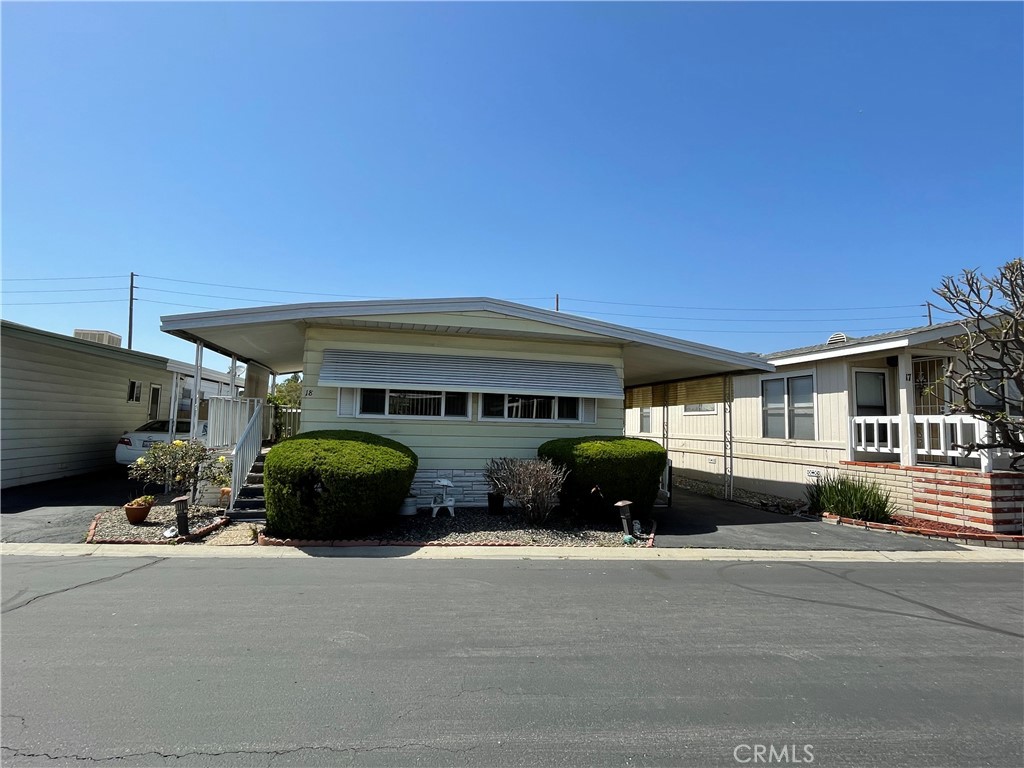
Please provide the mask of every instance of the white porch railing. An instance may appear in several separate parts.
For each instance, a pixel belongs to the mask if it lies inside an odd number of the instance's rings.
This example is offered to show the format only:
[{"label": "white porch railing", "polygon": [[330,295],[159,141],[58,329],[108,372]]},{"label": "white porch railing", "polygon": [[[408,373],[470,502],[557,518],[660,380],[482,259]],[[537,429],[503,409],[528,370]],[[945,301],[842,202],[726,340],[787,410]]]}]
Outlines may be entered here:
[{"label": "white porch railing", "polygon": [[274,436],[279,440],[291,437],[299,432],[301,412],[301,408],[292,408],[278,407],[276,413],[276,418],[280,433]]},{"label": "white porch railing", "polygon": [[[964,414],[946,415],[910,415],[909,420],[911,432],[909,442],[916,456],[960,458],[966,456],[966,451],[952,446],[986,441],[989,428],[985,422],[972,416]],[[897,415],[852,417],[850,425],[850,438],[851,460],[856,452],[900,454],[903,436],[900,431],[901,416]],[[991,459],[995,456],[1012,455],[1002,448],[978,451],[983,471],[991,471]]]},{"label": "white porch railing", "polygon": [[239,491],[242,487],[262,447],[263,431],[263,400],[256,400],[254,412],[242,431],[231,453],[232,467],[231,493],[229,510],[233,510]]},{"label": "white porch railing", "polygon": [[[209,399],[208,421],[209,425],[209,448],[233,448],[240,438],[254,414],[262,409],[262,400],[258,398],[236,398],[220,396],[214,396]],[[262,440],[262,428],[259,436]]]}]

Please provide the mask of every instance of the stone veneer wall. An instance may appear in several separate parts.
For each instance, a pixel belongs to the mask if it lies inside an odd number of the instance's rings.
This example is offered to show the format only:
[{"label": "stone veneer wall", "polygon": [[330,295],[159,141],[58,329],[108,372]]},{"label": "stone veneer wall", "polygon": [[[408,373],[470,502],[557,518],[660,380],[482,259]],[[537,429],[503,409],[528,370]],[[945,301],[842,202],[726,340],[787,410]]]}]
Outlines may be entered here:
[{"label": "stone veneer wall", "polygon": [[893,500],[903,513],[924,519],[967,526],[985,531],[1020,534],[1024,525],[1024,473],[1003,471],[987,473],[945,466],[909,466],[883,463],[840,461],[841,474],[874,482],[890,491]]},{"label": "stone veneer wall", "polygon": [[442,489],[434,484],[436,480],[444,478],[451,480],[453,484],[452,495],[457,506],[472,507],[486,507],[488,487],[481,470],[437,469],[420,470],[416,472],[410,493],[416,497],[418,507],[428,506],[435,493],[440,493]]}]

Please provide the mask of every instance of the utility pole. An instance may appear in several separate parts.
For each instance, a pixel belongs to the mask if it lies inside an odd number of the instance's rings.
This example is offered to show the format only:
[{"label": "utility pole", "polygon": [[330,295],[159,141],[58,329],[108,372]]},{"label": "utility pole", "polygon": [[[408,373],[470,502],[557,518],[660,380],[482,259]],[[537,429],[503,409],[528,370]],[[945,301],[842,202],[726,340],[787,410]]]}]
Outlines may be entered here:
[{"label": "utility pole", "polygon": [[929,326],[933,324],[932,315],[932,304],[927,300],[925,304],[927,309],[928,324]]},{"label": "utility pole", "polygon": [[127,349],[132,351],[133,337],[133,326],[134,300],[134,291],[135,287],[134,280],[136,274],[132,271],[130,274],[130,289],[129,306],[128,329]]},{"label": "utility pole", "polygon": [[556,293],[555,302],[555,312],[559,311],[559,295],[560,294]]}]

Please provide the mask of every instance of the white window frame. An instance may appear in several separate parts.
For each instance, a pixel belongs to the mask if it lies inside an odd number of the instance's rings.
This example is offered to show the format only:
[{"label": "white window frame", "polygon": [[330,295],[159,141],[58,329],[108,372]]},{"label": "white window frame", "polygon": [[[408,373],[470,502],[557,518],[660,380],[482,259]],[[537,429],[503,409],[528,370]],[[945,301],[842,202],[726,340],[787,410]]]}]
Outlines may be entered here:
[{"label": "white window frame", "polygon": [[[577,417],[573,419],[558,419],[558,399],[566,396],[552,395],[536,395],[540,397],[553,397],[554,401],[551,418],[521,418],[508,416],[508,399],[510,395],[515,395],[523,393],[511,393],[482,393],[478,399],[477,417],[479,421],[492,423],[500,422],[548,424],[578,424],[583,423],[584,413],[584,407],[583,398],[578,397],[565,399],[575,399],[577,403]],[[505,415],[500,417],[484,415],[484,394],[499,395],[503,397],[503,410]]]},{"label": "white window frame", "polygon": [[[377,419],[417,421],[471,421],[473,393],[451,390],[450,394],[464,394],[466,398],[466,413],[458,415],[445,414],[448,390],[413,390],[409,387],[368,387],[354,389],[353,413],[355,418],[366,419]],[[441,394],[442,415],[436,416],[395,414],[389,413],[390,401],[390,395],[392,391],[421,391]],[[361,408],[361,394],[364,389],[384,390],[385,413],[362,413]],[[338,403],[338,415],[342,417],[341,408],[342,401],[341,392],[342,388],[339,388]]]},{"label": "white window frame", "polygon": [[[762,376],[759,381],[759,390],[758,394],[759,414],[762,440],[781,440],[803,442],[818,442],[817,397],[817,383],[814,369],[807,370],[791,371],[783,374]],[[812,391],[812,417],[814,429],[814,438],[795,438],[790,435],[790,422],[791,408],[788,379],[801,377],[811,377]],[[783,388],[784,404],[783,411],[784,415],[785,437],[769,437],[765,435],[764,414],[764,381],[783,380]]]},{"label": "white window frame", "polygon": [[[718,414],[719,410],[718,407],[719,403],[702,403],[698,404],[683,404],[682,409],[683,416],[712,416]],[[695,405],[710,405],[712,406],[711,410],[688,411],[687,408]]]},{"label": "white window frame", "polygon": [[[649,406],[643,407],[644,406],[638,408],[638,434],[653,434],[652,428],[653,424],[653,408]],[[644,411],[647,411],[648,430],[643,430],[644,422]]]},{"label": "white window frame", "polygon": [[142,386],[142,382],[138,380],[129,379],[129,385],[127,397],[127,402],[141,403]]}]

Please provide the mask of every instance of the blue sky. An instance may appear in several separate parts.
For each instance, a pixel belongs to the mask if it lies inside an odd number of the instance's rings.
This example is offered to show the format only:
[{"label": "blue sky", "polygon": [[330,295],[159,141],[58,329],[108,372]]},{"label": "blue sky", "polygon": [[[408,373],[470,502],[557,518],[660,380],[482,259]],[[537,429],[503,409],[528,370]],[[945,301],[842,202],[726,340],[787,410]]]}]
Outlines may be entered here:
[{"label": "blue sky", "polygon": [[970,266],[988,272],[1023,253],[1024,212],[1024,16],[1022,3],[795,3],[79,4],[2,4],[3,318],[65,334],[80,326],[127,333],[128,274],[138,272],[134,348],[190,360],[191,346],[159,332],[159,316],[205,309],[365,297],[494,296],[552,309],[559,293],[562,310],[742,351],[770,351],[824,341],[833,330],[856,335],[923,324],[925,303],[943,276]]}]

